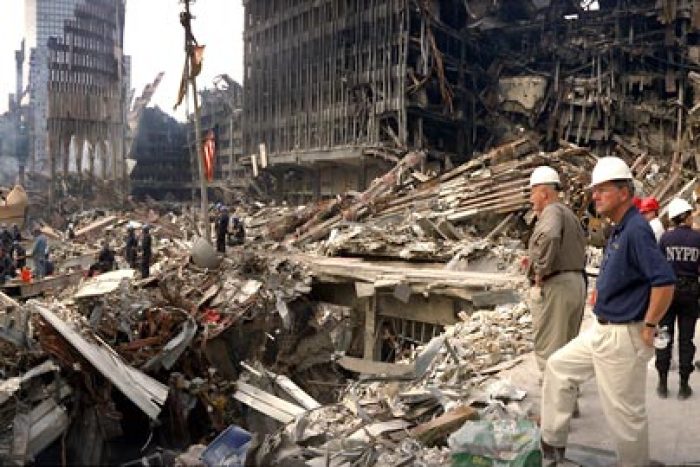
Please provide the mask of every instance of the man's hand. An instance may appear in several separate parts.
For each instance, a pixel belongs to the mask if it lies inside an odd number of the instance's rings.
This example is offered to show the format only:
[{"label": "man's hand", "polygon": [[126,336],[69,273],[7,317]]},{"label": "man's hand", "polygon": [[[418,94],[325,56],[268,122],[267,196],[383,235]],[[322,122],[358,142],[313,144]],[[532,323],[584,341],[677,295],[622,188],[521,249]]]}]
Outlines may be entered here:
[{"label": "man's hand", "polygon": [[654,339],[656,335],[656,329],[647,326],[643,326],[641,333],[642,341],[649,347],[654,347]]},{"label": "man's hand", "polygon": [[538,287],[542,287],[543,283],[543,279],[542,279],[541,275],[537,274],[535,276],[535,285]]}]

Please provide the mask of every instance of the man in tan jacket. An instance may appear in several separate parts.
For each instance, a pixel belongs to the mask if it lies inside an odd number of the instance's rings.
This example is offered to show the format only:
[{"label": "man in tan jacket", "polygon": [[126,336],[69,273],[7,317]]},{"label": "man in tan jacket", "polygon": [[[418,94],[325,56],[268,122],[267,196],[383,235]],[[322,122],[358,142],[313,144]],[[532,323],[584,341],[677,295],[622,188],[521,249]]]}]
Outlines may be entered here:
[{"label": "man in tan jacket", "polygon": [[540,370],[544,371],[546,362],[550,355],[577,336],[584,311],[586,291],[584,272],[585,266],[585,235],[578,219],[570,209],[559,201],[560,178],[557,172],[550,167],[540,166],[533,171],[530,181],[531,192],[530,199],[538,219],[529,242],[529,260],[528,276],[532,285],[530,296],[530,304],[533,320],[535,353]]}]

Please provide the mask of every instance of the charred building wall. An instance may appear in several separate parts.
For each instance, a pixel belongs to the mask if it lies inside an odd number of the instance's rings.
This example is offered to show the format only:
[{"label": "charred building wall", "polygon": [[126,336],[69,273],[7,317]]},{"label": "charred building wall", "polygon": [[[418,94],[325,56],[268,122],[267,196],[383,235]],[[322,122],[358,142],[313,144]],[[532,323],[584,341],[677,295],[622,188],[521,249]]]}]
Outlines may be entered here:
[{"label": "charred building wall", "polygon": [[252,156],[255,170],[268,167],[275,176],[273,192],[300,202],[316,197],[330,196],[340,191],[360,189],[406,153],[409,148],[426,148],[437,158],[462,156],[468,152],[470,137],[467,122],[471,105],[463,86],[465,55],[464,41],[458,30],[467,20],[462,1],[370,0],[326,0],[322,1],[250,0],[245,3],[245,72],[244,145],[246,153]]},{"label": "charred building wall", "polygon": [[467,30],[468,68],[468,83],[479,95],[474,122],[475,150],[486,150],[496,144],[512,140],[514,135],[526,133],[544,149],[553,149],[563,143],[591,147],[599,155],[616,154],[634,162],[638,177],[653,177],[659,171],[651,159],[665,161],[672,165],[672,175],[666,184],[661,184],[656,195],[662,197],[677,183],[683,163],[692,159],[697,151],[697,112],[700,63],[700,2],[694,1],[601,1],[595,11],[584,7],[591,2],[541,2],[541,8],[533,8],[534,2],[509,2],[496,6],[486,1],[469,2],[473,9]]},{"label": "charred building wall", "polygon": [[680,164],[695,157],[700,76],[700,1],[619,0],[579,1],[557,0],[467,1],[409,0],[319,1],[253,0],[246,2],[244,147],[266,177],[271,192],[299,202],[366,186],[386,165],[395,163],[408,149],[427,149],[431,162],[448,165],[526,135],[544,150],[552,150],[563,142],[592,147],[599,155],[620,154],[637,162],[644,177],[655,172],[648,156],[660,157],[680,169]]},{"label": "charred building wall", "polygon": [[186,124],[177,121],[156,107],[144,109],[139,131],[134,144],[133,154],[137,163],[131,174],[131,192],[137,198],[148,196],[154,199],[189,199],[192,182],[192,175],[190,159],[187,144]]}]

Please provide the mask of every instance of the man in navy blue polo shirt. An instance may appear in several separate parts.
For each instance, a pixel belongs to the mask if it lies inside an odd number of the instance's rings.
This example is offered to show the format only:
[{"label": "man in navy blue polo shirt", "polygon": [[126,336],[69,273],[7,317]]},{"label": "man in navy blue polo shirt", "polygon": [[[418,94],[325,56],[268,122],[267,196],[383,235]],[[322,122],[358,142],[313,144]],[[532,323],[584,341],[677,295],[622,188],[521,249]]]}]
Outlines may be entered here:
[{"label": "man in navy blue polo shirt", "polygon": [[658,324],[668,309],[674,293],[675,275],[658,247],[653,233],[648,223],[633,205],[634,187],[631,171],[625,162],[615,157],[602,157],[593,170],[591,187],[597,212],[615,224],[608,242],[596,285],[597,299],[594,307],[595,321],[592,326],[550,357],[544,374],[542,404],[542,446],[545,458],[555,460],[563,457],[578,386],[595,375],[602,407],[615,443],[619,465],[645,465],[649,463],[648,427],[645,403],[647,364],[653,354],[653,342]]}]

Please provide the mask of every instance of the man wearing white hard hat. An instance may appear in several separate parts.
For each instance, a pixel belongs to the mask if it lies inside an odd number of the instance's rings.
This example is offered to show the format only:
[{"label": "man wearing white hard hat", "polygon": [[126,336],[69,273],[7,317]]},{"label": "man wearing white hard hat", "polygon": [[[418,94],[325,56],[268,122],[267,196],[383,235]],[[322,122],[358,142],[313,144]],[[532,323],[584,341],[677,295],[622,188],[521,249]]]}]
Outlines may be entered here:
[{"label": "man wearing white hard hat", "polygon": [[665,254],[677,277],[677,281],[673,301],[659,325],[667,328],[670,338],[666,347],[656,350],[655,364],[659,375],[659,383],[657,387],[657,394],[664,399],[668,396],[667,378],[670,366],[675,325],[677,322],[680,383],[678,398],[682,400],[687,399],[692,393],[689,383],[689,377],[693,370],[693,361],[696,349],[693,342],[698,314],[698,299],[700,295],[700,287],[698,281],[698,274],[700,270],[700,233],[692,229],[692,206],[685,200],[676,197],[668,204],[668,215],[675,228],[662,234],[660,242],[661,251]]},{"label": "man wearing white hard hat", "polygon": [[556,170],[547,166],[540,166],[533,171],[530,180],[530,200],[537,218],[529,244],[529,260],[528,277],[532,285],[530,305],[533,321],[535,355],[540,371],[544,371],[546,362],[550,355],[574,338],[578,334],[584,310],[586,290],[584,274],[585,262],[585,235],[578,219],[572,210],[559,201],[560,178]]},{"label": "man wearing white hard hat", "polygon": [[646,382],[648,362],[653,355],[653,344],[658,325],[671,303],[676,279],[672,269],[661,252],[649,224],[633,205],[634,187],[632,172],[624,161],[616,157],[604,157],[599,159],[592,173],[591,191],[596,211],[614,224],[605,252],[596,284],[597,299],[593,309],[595,320],[591,327],[553,354],[548,360],[544,376],[541,414],[542,448],[546,459],[556,459],[563,457],[578,387],[595,375],[602,407],[616,448],[618,465],[647,465],[649,461],[648,424],[646,410]]}]

